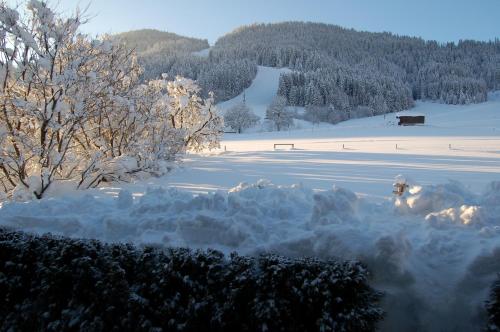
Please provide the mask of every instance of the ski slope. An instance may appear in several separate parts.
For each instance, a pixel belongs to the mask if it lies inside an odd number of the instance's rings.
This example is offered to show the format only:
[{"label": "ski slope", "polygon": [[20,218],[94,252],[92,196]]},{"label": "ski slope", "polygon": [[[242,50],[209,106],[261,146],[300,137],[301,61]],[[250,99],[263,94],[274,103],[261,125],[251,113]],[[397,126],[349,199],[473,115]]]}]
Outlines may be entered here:
[{"label": "ski slope", "polygon": [[204,58],[208,58],[210,51],[211,48],[207,48],[199,51],[193,52],[192,51],[192,55],[198,56]]},{"label": "ski slope", "polygon": [[[373,274],[372,286],[385,292],[384,307],[388,314],[381,327],[381,331],[480,331],[484,322],[482,306],[500,267],[500,93],[491,94],[488,102],[474,105],[456,106],[422,102],[406,113],[426,115],[426,125],[402,128],[396,125],[396,114],[347,121],[336,125],[323,124],[316,126],[303,122],[300,129],[283,132],[263,132],[224,135],[220,150],[187,155],[181,165],[167,176],[73,193],[54,186],[48,198],[39,201],[0,203],[0,225],[38,233],[50,232],[73,237],[97,238],[103,241],[219,249],[227,253],[234,251],[252,255],[267,251],[292,256],[338,257],[363,260]],[[280,71],[260,67],[256,80],[246,91],[247,102],[260,116],[275,95]],[[411,190],[397,200],[392,194],[394,178],[400,174],[407,179]],[[294,150],[287,147],[274,148],[275,143],[294,143]],[[219,106],[223,109],[238,101],[238,97]]]},{"label": "ski slope", "polygon": [[245,89],[245,91],[236,97],[230,100],[218,104],[217,107],[224,112],[235,105],[241,103],[243,100],[244,95],[245,97],[246,103],[256,115],[263,119],[265,118],[266,109],[275,97],[278,89],[279,82],[279,78],[282,73],[290,72],[290,69],[286,68],[275,68],[258,66],[257,74],[249,88]]}]

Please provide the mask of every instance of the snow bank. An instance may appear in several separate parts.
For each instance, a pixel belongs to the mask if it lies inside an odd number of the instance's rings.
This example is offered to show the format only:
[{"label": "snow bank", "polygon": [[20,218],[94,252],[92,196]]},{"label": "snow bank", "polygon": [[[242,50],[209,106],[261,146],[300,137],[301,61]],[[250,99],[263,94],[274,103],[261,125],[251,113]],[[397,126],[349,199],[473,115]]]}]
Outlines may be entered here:
[{"label": "snow bank", "polygon": [[473,194],[459,182],[451,181],[446,184],[428,186],[424,188],[420,186],[414,186],[410,188],[409,195],[396,199],[395,203],[396,209],[399,213],[403,214],[424,215],[426,220],[431,226],[440,228],[450,226],[456,226],[460,225],[481,228],[481,233],[486,234],[486,229],[497,226],[499,222],[500,188],[500,182],[491,182],[484,194],[479,197]]},{"label": "snow bank", "polygon": [[455,181],[450,181],[449,183],[440,185],[430,186],[423,188],[417,185],[411,187],[409,191],[410,196],[402,199],[398,199],[396,204],[401,213],[422,214],[426,214],[435,211],[439,211],[451,206],[463,205],[465,201],[469,201],[473,200],[473,195],[469,193],[467,189],[461,184]]},{"label": "snow bank", "polygon": [[98,191],[88,191],[85,195],[54,198],[24,203],[18,202],[4,202],[0,210],[0,224],[37,233],[51,232],[73,237],[95,238],[110,242],[119,241],[170,246],[188,246],[192,248],[213,248],[227,252],[236,251],[242,254],[273,252],[293,257],[306,256],[325,258],[359,259],[366,263],[374,275],[373,285],[386,292],[386,308],[388,315],[382,328],[386,330],[476,330],[489,285],[500,270],[500,263],[494,263],[500,246],[500,182],[490,183],[482,195],[476,195],[458,182],[427,186],[413,185],[405,195],[392,201],[377,203],[360,197],[348,190],[336,187],[326,191],[316,192],[301,185],[281,186],[262,180],[252,184],[243,183],[227,191],[196,195],[172,188],[149,188],[142,197],[123,190],[116,198]]}]

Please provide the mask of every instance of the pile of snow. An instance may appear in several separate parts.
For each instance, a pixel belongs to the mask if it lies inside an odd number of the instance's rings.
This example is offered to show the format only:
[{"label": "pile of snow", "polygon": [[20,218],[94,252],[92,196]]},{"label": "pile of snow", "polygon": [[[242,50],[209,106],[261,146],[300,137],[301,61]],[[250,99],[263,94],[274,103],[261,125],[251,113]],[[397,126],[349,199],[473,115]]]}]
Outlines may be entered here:
[{"label": "pile of snow", "polygon": [[480,198],[474,195],[460,183],[455,181],[450,181],[449,183],[436,186],[432,185],[424,188],[420,186],[414,186],[409,190],[410,196],[399,198],[394,202],[398,211],[402,214],[422,215],[431,226],[441,228],[461,225],[478,227],[483,235],[491,234],[492,226],[494,230],[500,223],[499,213],[500,197],[500,182],[493,182],[489,184],[488,188]]},{"label": "pile of snow", "polygon": [[476,329],[481,306],[487,295],[487,290],[500,268],[500,261],[494,252],[500,243],[500,223],[498,203],[500,199],[500,182],[492,182],[482,195],[474,194],[458,182],[426,186],[412,185],[406,195],[379,204],[361,197],[346,189],[335,187],[328,191],[316,192],[301,185],[281,186],[262,180],[252,184],[243,183],[229,190],[197,195],[172,188],[151,188],[140,197],[123,189],[116,198],[94,190],[79,196],[58,197],[30,202],[4,202],[0,210],[0,224],[37,233],[51,232],[72,237],[95,238],[110,242],[116,241],[197,248],[213,248],[227,252],[236,251],[242,254],[272,252],[293,257],[308,256],[323,258],[333,257],[359,259],[366,263],[374,276],[373,285],[386,292],[386,308],[388,315],[383,328],[389,330],[467,330]]},{"label": "pile of snow", "polygon": [[408,212],[414,214],[427,214],[433,211],[440,211],[450,206],[461,206],[466,201],[474,201],[474,196],[460,183],[455,181],[451,181],[446,184],[434,186],[432,185],[425,188],[421,186],[412,186],[409,190],[410,195],[402,199],[398,199],[396,203],[401,212]]}]

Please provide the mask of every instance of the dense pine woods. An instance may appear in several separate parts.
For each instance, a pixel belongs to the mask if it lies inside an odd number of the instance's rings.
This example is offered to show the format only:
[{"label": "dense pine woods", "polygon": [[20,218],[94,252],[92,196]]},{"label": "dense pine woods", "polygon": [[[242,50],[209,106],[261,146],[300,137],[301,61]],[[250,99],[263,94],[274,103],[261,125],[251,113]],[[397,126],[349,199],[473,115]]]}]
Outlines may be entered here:
[{"label": "dense pine woods", "polygon": [[217,101],[227,100],[237,95],[250,85],[257,72],[255,61],[244,59],[223,57],[203,57],[192,53],[208,48],[210,44],[205,40],[183,37],[175,34],[154,30],[147,29],[123,33],[112,37],[136,50],[139,62],[144,69],[141,76],[142,80],[158,79],[165,73],[172,79],[178,75],[197,80],[206,97],[212,91]]},{"label": "dense pine woods", "polygon": [[259,24],[242,27],[219,39],[211,50],[207,59],[188,53],[203,44],[195,41],[192,48],[183,47],[178,53],[164,52],[159,47],[142,58],[146,68],[145,77],[157,77],[162,71],[174,75],[180,74],[197,80],[206,92],[214,90],[217,100],[225,100],[238,94],[249,85],[256,72],[256,65],[292,68],[294,72],[282,75],[278,94],[286,98],[288,105],[307,106],[324,106],[329,110],[335,110],[335,115],[327,118],[344,119],[353,116],[379,114],[407,109],[413,106],[414,100],[421,99],[433,100],[450,104],[478,103],[486,100],[488,91],[500,88],[500,44],[498,40],[490,42],[462,41],[458,43],[440,44],[436,42],[385,33],[360,32],[326,24],[293,22],[275,24]]},{"label": "dense pine woods", "polygon": [[487,90],[500,89],[500,41],[490,42],[461,41],[456,45],[452,43],[441,45],[433,41],[427,41],[417,38],[395,36],[388,33],[359,32],[325,24],[292,22],[287,23],[254,25],[243,27],[218,40],[213,50],[214,54],[224,54],[229,57],[247,58],[255,60],[259,65],[295,68],[299,74],[284,75],[280,93],[288,98],[289,103],[301,105],[328,105],[336,102],[335,94],[347,94],[351,107],[359,105],[385,107],[393,110],[411,106],[411,99],[431,99],[453,104],[460,104],[485,101]]},{"label": "dense pine woods", "polygon": [[139,55],[146,55],[161,52],[168,54],[192,52],[203,50],[209,47],[208,41],[200,39],[185,37],[172,33],[150,29],[143,29],[117,34],[112,37],[132,46]]}]

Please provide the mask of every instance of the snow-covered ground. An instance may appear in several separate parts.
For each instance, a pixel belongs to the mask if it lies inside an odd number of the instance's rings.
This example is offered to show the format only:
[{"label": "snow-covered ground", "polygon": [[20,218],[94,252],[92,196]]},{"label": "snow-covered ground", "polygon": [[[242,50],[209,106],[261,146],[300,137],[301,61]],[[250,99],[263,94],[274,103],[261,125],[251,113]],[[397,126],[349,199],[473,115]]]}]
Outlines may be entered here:
[{"label": "snow-covered ground", "polygon": [[[480,192],[491,180],[500,180],[500,93],[490,95],[490,102],[465,106],[455,106],[418,101],[416,108],[403,113],[425,114],[427,123],[423,126],[405,127],[397,126],[397,114],[352,120],[335,125],[322,124],[318,127],[311,124],[302,124],[303,129],[283,132],[261,132],[246,134],[226,134],[221,144],[221,151],[213,152],[209,158],[205,155],[190,155],[185,159],[184,166],[167,179],[168,185],[197,192],[212,192],[219,189],[227,190],[241,181],[254,182],[262,178],[268,179],[275,183],[288,185],[302,183],[313,189],[329,189],[334,183],[364,195],[380,198],[391,196],[394,175],[403,174],[418,184],[433,184],[445,182],[449,179],[459,180],[476,192]],[[285,146],[274,149],[276,143],[290,143],[295,145],[292,151]]]},{"label": "snow-covered ground", "polygon": [[[464,331],[477,330],[484,320],[479,309],[486,297],[488,288],[500,269],[500,92],[491,95],[488,103],[464,106],[454,106],[420,102],[412,112],[426,115],[425,126],[403,127],[395,126],[395,114],[348,121],[334,126],[325,124],[318,126],[302,123],[302,130],[225,135],[221,150],[198,155],[188,155],[181,166],[166,177],[75,193],[53,190],[50,198],[29,202],[4,202],[0,209],[0,224],[39,233],[52,232],[69,236],[96,238],[104,240],[216,249],[252,254],[268,251],[294,256],[355,258],[364,261],[374,273],[374,286],[385,291],[388,315],[382,330]],[[247,103],[260,115],[276,93],[278,72],[260,67],[256,82],[246,92]],[[413,187],[401,200],[392,197],[392,184],[397,174],[403,174]],[[294,149],[283,147],[274,150],[274,143],[294,143]]]},{"label": "snow-covered ground", "polygon": [[199,56],[205,58],[207,58],[209,56],[210,50],[212,48],[207,48],[199,51],[193,52],[191,53],[194,55]]}]

